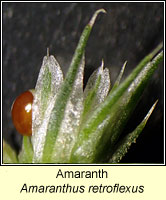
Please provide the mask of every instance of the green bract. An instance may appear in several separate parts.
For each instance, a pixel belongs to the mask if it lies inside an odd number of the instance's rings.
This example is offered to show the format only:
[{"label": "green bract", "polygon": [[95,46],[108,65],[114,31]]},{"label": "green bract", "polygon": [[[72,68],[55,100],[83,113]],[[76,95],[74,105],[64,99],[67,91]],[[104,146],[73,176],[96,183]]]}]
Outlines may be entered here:
[{"label": "green bract", "polygon": [[60,67],[54,56],[45,55],[35,89],[33,106],[32,107],[32,138],[24,137],[22,150],[17,158],[16,156],[7,145],[4,149],[4,162],[9,163],[13,162],[24,163],[109,163],[118,163],[125,154],[130,146],[137,138],[143,129],[157,102],[152,107],[145,118],[135,130],[119,141],[119,137],[133,111],[136,106],[143,91],[158,65],[163,57],[163,52],[158,53],[162,45],[159,45],[154,51],[144,58],[127,78],[120,84],[126,63],[124,64],[117,80],[111,90],[109,71],[104,65],[103,60],[100,67],[91,75],[84,91],[83,90],[83,77],[85,62],[84,53],[87,41],[96,18],[100,12],[106,12],[100,8],[93,16],[81,35],[79,42],[72,60],[66,77],[64,78]]}]

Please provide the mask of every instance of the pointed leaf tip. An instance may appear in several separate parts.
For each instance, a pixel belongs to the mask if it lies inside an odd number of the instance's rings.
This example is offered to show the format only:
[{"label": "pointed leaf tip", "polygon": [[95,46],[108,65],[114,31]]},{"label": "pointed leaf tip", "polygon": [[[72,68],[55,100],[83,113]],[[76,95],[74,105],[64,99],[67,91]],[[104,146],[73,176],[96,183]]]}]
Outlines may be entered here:
[{"label": "pointed leaf tip", "polygon": [[152,113],[156,106],[158,102],[158,100],[155,101],[155,102],[145,117],[144,120],[147,122]]},{"label": "pointed leaf tip", "polygon": [[123,138],[124,139],[118,142],[120,143],[117,143],[116,148],[115,146],[114,152],[111,157],[109,161],[109,163],[119,163],[121,160],[125,155],[132,144],[132,143],[136,143],[136,139],[138,138],[140,134],[143,130],[148,120],[152,113],[155,108],[156,105],[158,101],[158,99],[153,105],[147,114],[142,121],[135,129],[135,130],[130,133]]},{"label": "pointed leaf tip", "polygon": [[49,48],[47,46],[47,59],[49,56]]},{"label": "pointed leaf tip", "polygon": [[103,70],[104,66],[104,59],[102,59],[101,63],[101,67]]},{"label": "pointed leaf tip", "polygon": [[127,64],[127,61],[125,61],[123,65],[119,75],[116,82],[117,82],[118,86],[122,78],[125,68]]},{"label": "pointed leaf tip", "polygon": [[99,13],[105,13],[107,12],[103,9],[100,9],[96,11],[92,17],[89,23],[89,26],[92,27],[93,27],[94,24],[97,17]]},{"label": "pointed leaf tip", "polygon": [[127,62],[128,61],[125,61],[122,67],[118,77],[115,82],[113,87],[112,88],[110,93],[112,93],[119,85],[121,80],[124,73]]}]

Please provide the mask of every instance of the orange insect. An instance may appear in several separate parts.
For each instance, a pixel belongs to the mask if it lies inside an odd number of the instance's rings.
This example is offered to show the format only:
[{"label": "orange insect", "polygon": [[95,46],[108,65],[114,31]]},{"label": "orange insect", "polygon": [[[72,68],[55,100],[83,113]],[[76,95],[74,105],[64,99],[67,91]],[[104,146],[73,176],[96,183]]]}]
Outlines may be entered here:
[{"label": "orange insect", "polygon": [[12,119],[15,127],[18,132],[22,135],[31,136],[32,134],[32,111],[33,95],[31,91],[26,91],[17,97],[12,106],[11,112],[12,114]]}]

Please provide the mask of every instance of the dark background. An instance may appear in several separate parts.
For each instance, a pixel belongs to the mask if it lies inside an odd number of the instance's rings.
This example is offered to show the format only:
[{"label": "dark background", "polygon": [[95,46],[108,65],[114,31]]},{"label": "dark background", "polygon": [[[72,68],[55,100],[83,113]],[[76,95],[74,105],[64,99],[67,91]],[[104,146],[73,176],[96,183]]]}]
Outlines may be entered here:
[{"label": "dark background", "polygon": [[[18,151],[20,147],[21,137],[16,131],[12,124],[10,111],[12,103],[17,96],[28,89],[35,87],[36,82],[43,58],[46,54],[46,48],[49,47],[50,53],[54,55],[60,64],[64,72],[66,72],[81,33],[84,27],[88,22],[94,11],[100,8],[104,8],[108,14],[100,14],[93,28],[86,50],[86,58],[85,81],[86,82],[91,73],[99,66],[103,57],[106,67],[110,68],[112,84],[126,59],[128,62],[124,76],[127,76],[140,60],[154,48],[163,40],[164,18],[163,13],[164,3],[3,3],[3,85],[3,138]],[[128,133],[134,129],[143,118],[155,101],[160,99],[155,110],[150,118],[146,127],[138,139],[136,144],[133,144],[128,153],[121,162],[126,163],[163,163],[163,115],[164,111],[163,104],[163,64],[160,64],[151,81],[145,91],[141,100],[136,109],[123,134]]]}]

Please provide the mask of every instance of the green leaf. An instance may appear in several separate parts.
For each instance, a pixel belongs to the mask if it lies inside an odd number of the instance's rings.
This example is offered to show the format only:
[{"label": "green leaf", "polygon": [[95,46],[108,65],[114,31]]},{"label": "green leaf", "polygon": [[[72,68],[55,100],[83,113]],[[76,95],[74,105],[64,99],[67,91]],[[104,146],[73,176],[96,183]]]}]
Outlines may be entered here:
[{"label": "green leaf", "polygon": [[115,122],[116,122],[114,127],[113,127],[111,139],[111,144],[113,144],[114,145],[118,138],[121,132],[121,131],[127,122],[127,121],[135,108],[147,84],[154,72],[157,68],[158,64],[160,63],[163,58],[163,52],[161,52],[151,61],[146,65],[145,66],[140,72],[120,98],[119,99],[114,105],[112,109],[112,112],[114,112],[112,120]]},{"label": "green leaf", "polygon": [[32,163],[33,155],[33,150],[31,142],[31,138],[28,136],[23,136],[23,142],[22,149],[18,157],[19,159],[19,163]]},{"label": "green leaf", "polygon": [[33,116],[33,128],[35,129],[37,125],[39,125],[44,117],[44,114],[49,103],[52,98],[56,95],[60,88],[63,81],[63,74],[59,65],[54,56],[50,56],[48,55],[44,57],[42,65],[38,78],[35,89],[33,107],[33,111],[34,109]]},{"label": "green leaf", "polygon": [[102,63],[100,67],[95,71],[94,72],[90,77],[84,91],[84,109],[82,118],[82,122],[86,123],[86,121],[91,113],[96,109],[99,104],[103,102],[107,96],[110,89],[110,78],[109,71],[107,68],[103,69],[104,65],[103,60]]},{"label": "green leaf", "polygon": [[3,163],[7,164],[8,163],[18,163],[18,162],[17,158],[16,153],[10,146],[11,145],[8,145],[4,140],[3,142]]},{"label": "green leaf", "polygon": [[152,54],[151,54],[143,60],[125,81],[116,88],[114,92],[109,95],[105,101],[94,113],[84,126],[80,132],[77,142],[73,149],[71,159],[70,161],[73,163],[85,163],[100,162],[98,160],[109,147],[113,148],[114,145],[128,120],[138,101],[145,87],[160,61],[162,60],[163,56],[163,52],[161,52],[150,62],[147,65],[147,60],[149,60]]},{"label": "green leaf", "polygon": [[[64,82],[62,85],[61,89],[58,94],[53,110],[52,110],[48,126],[47,134],[45,139],[45,143],[44,147],[43,154],[42,162],[50,163],[51,162],[55,162],[54,158],[54,153],[56,153],[54,149],[57,136],[58,136],[65,113],[65,111],[67,104],[68,103],[72,92],[72,88],[75,82],[79,69],[80,64],[84,54],[85,47],[95,20],[97,16],[100,12],[106,12],[102,9],[96,11],[89,23],[85,28],[80,38],[78,45],[76,49],[70,65],[69,70],[67,74]],[[63,145],[63,141],[61,141],[61,147]]]},{"label": "green leaf", "polygon": [[127,135],[120,141],[118,143],[112,151],[114,153],[111,156],[111,160],[110,158],[109,163],[119,163],[120,161],[124,156],[126,154],[132,143],[136,143],[136,140],[144,128],[155,107],[158,101],[156,101],[149,111],[148,113],[143,120],[136,128],[135,130]]},{"label": "green leaf", "polygon": [[124,72],[127,62],[126,60],[125,63],[123,65],[118,77],[114,84],[113,88],[111,90],[111,94],[119,85]]},{"label": "green leaf", "polygon": [[51,110],[52,110],[54,103],[63,81],[63,74],[59,65],[54,56],[50,56],[48,55],[44,57],[35,89],[34,95],[34,99],[32,107],[32,140],[34,152],[34,161],[37,161],[41,154],[44,147],[45,138]]},{"label": "green leaf", "polygon": [[76,79],[72,88],[72,90],[66,105],[63,118],[55,141],[54,142],[54,146],[52,158],[51,158],[53,162],[60,163],[65,163],[69,162],[70,154],[76,139],[78,132],[78,130],[80,123],[81,116],[83,108],[83,74],[85,63],[84,58],[83,56],[81,64],[80,65]]}]

